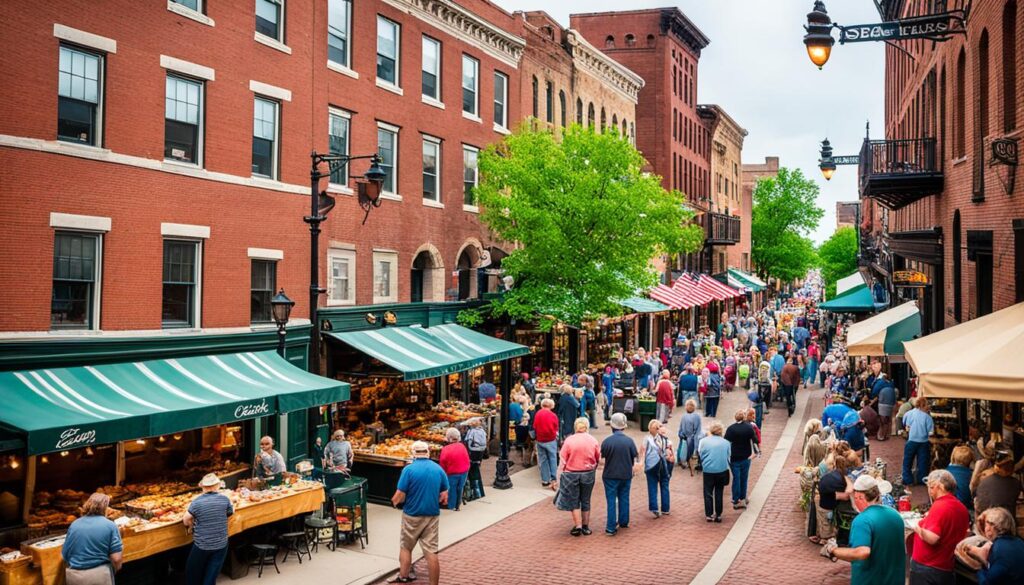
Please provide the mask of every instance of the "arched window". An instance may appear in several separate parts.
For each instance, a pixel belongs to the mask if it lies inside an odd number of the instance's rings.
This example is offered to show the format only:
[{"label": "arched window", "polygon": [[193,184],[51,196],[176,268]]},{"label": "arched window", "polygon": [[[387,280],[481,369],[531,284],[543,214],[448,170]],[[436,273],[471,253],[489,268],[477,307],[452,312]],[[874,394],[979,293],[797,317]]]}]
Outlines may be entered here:
[{"label": "arched window", "polygon": [[539,82],[536,76],[532,76],[532,116],[535,118],[539,118]]},{"label": "arched window", "polygon": [[566,111],[567,105],[565,92],[561,90],[559,92],[560,116],[560,125],[564,128],[567,124],[567,115]]},{"label": "arched window", "polygon": [[975,118],[978,122],[978,126],[974,136],[973,193],[972,201],[979,201],[984,199],[985,193],[985,179],[984,175],[985,167],[984,142],[989,133],[990,127],[990,110],[989,105],[990,85],[989,35],[987,30],[983,29],[979,41],[977,51],[978,58],[977,65],[978,74],[975,95],[976,113]]},{"label": "arched window", "polygon": [[655,45],[655,36],[652,34],[648,34],[646,38],[646,41],[647,47],[654,47]]},{"label": "arched window", "polygon": [[628,137],[628,133],[627,122],[625,118],[624,118],[621,123],[621,133],[623,137]]},{"label": "arched window", "polygon": [[630,125],[630,133],[629,131],[630,140],[631,144],[636,145],[636,139],[635,141],[636,134],[635,127],[635,123],[631,122]]},{"label": "arched window", "polygon": [[555,119],[554,106],[554,92],[552,83],[546,80],[545,87],[546,120],[546,121],[553,124]]},{"label": "arched window", "polygon": [[966,55],[964,49],[962,48],[958,57],[955,75],[955,91],[954,132],[954,156],[958,158],[966,155],[966,131],[965,122],[966,98],[965,94],[966,88],[965,80],[966,70]]},{"label": "arched window", "polygon": [[617,133],[618,131],[618,122],[617,115],[613,113],[611,124],[611,129]]},{"label": "arched window", "polygon": [[591,129],[595,128],[595,109],[593,103],[589,103],[587,113],[587,127]]},{"label": "arched window", "polygon": [[1017,9],[1015,0],[1011,0],[1004,6],[1002,29],[1002,82],[1003,102],[1002,109],[1004,114],[1003,129],[1006,133],[1013,131],[1017,125],[1017,44],[1018,46],[1016,19]]},{"label": "arched window", "polygon": [[605,48],[607,49],[611,49],[615,48],[615,43],[614,36],[610,35],[609,34],[606,38],[605,43]]},{"label": "arched window", "polygon": [[628,47],[634,47],[635,45],[635,36],[632,34],[627,34],[625,37],[625,46]]},{"label": "arched window", "polygon": [[606,111],[602,106],[600,114],[600,127],[602,134],[605,130],[607,125]]},{"label": "arched window", "polygon": [[579,97],[576,101],[576,123],[582,126],[583,124],[583,102]]}]

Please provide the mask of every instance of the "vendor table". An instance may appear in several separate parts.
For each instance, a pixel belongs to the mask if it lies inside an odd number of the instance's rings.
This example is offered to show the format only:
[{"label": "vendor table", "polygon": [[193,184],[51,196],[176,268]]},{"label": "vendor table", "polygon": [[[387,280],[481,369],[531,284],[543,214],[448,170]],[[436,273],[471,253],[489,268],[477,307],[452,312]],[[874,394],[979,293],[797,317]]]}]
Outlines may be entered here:
[{"label": "vendor table", "polygon": [[367,486],[367,499],[371,502],[390,506],[392,496],[397,488],[399,478],[404,467],[408,464],[407,460],[396,458],[379,456],[363,453],[355,453],[354,466],[360,476],[366,478]]},{"label": "vendor table", "polygon": [[[234,514],[228,518],[228,535],[235,535],[248,529],[319,509],[325,500],[324,489],[314,487],[278,498],[248,504],[235,510]],[[169,550],[191,544],[192,538],[180,521],[148,530],[130,531],[122,535],[123,547],[123,561],[130,562]],[[32,564],[40,570],[31,572],[37,576],[24,581],[24,575],[16,580],[8,580],[4,585],[62,585],[64,581],[61,547],[41,549],[22,544],[22,553],[32,556]]]}]

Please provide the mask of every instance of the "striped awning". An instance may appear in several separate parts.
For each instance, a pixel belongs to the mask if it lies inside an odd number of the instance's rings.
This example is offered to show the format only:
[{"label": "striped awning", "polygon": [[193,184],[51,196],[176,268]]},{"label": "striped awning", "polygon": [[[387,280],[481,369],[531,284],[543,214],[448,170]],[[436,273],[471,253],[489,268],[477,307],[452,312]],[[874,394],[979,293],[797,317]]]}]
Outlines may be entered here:
[{"label": "striped awning", "polygon": [[748,288],[755,293],[763,291],[768,286],[755,276],[751,274],[735,268],[729,268],[728,273],[729,277],[738,281],[738,283]]},{"label": "striped awning", "polygon": [[31,455],[166,434],[292,411],[348,399],[350,391],[348,384],[307,373],[295,367],[272,351],[264,351],[76,367],[0,372],[0,426],[27,438],[27,449]]},{"label": "striped awning", "polygon": [[415,380],[431,378],[472,369],[488,363],[529,354],[530,350],[525,346],[489,336],[454,324],[446,324],[428,327],[390,327],[348,332],[326,333],[330,336],[368,355],[401,372],[406,380]]},{"label": "striped awning", "polygon": [[718,281],[706,274],[701,274],[699,277],[698,285],[704,290],[715,297],[715,299],[724,301],[744,296],[742,292],[736,289],[730,287]]}]

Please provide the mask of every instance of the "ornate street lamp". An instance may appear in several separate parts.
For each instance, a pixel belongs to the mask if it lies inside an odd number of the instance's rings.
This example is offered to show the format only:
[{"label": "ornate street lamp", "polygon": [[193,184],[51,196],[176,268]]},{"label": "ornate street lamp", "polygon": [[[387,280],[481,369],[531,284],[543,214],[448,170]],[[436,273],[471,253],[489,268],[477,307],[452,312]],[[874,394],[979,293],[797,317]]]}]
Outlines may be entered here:
[{"label": "ornate street lamp", "polygon": [[816,0],[813,9],[807,16],[806,34],[804,40],[809,59],[821,70],[829,59],[831,51],[835,41],[831,34],[833,23],[822,0]]},{"label": "ornate street lamp", "polygon": [[282,287],[277,294],[270,300],[272,316],[278,328],[278,352],[281,357],[285,357],[285,349],[286,327],[289,320],[291,311],[295,304],[285,293]]},{"label": "ornate street lamp", "polygon": [[829,140],[826,138],[821,144],[819,167],[824,177],[827,181],[831,179],[836,169],[836,165],[833,160],[833,151]]}]

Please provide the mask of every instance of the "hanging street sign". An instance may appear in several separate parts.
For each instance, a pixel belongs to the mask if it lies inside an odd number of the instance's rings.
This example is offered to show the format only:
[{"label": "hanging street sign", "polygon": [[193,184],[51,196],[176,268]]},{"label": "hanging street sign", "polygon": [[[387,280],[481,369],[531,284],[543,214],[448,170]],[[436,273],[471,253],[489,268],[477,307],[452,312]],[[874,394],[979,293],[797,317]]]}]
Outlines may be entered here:
[{"label": "hanging street sign", "polygon": [[851,156],[833,156],[832,161],[837,165],[859,165],[859,155],[855,155]]},{"label": "hanging street sign", "polygon": [[941,41],[948,40],[953,34],[965,34],[964,17],[963,11],[955,11],[933,15],[880,23],[846,26],[835,25],[840,31],[839,42],[843,43],[881,41],[894,41],[912,39],[927,39],[935,41]]}]

